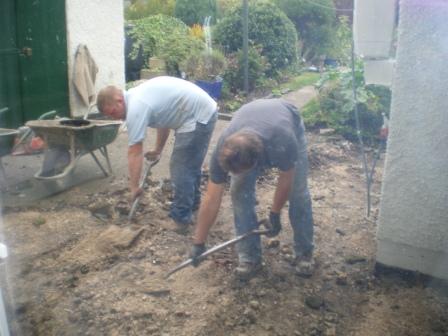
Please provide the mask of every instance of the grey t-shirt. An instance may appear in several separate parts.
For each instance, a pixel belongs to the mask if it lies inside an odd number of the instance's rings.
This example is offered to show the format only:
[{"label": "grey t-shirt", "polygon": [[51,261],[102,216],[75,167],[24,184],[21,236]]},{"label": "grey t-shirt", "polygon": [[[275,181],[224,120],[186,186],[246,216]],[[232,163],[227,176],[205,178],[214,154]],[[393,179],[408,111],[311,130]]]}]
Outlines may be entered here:
[{"label": "grey t-shirt", "polygon": [[299,147],[298,139],[299,133],[304,131],[300,124],[300,118],[299,113],[296,107],[282,99],[258,99],[243,106],[235,113],[229,126],[222,134],[214,151],[211,158],[210,169],[210,175],[211,181],[218,184],[223,183],[227,180],[228,173],[221,168],[218,162],[218,154],[226,138],[236,132],[244,129],[256,133],[261,139],[264,146],[264,151],[262,159],[258,164],[264,167],[276,167],[283,171],[293,168],[297,160]]}]

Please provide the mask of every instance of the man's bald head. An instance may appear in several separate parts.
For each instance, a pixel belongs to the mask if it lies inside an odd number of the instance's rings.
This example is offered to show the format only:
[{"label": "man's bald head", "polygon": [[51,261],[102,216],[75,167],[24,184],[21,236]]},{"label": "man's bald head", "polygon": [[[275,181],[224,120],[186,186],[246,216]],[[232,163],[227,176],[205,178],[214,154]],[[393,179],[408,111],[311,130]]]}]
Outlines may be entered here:
[{"label": "man's bald head", "polygon": [[124,119],[125,115],[125,107],[123,94],[122,90],[114,86],[110,85],[100,90],[97,96],[97,107],[100,112],[106,115],[115,119]]}]

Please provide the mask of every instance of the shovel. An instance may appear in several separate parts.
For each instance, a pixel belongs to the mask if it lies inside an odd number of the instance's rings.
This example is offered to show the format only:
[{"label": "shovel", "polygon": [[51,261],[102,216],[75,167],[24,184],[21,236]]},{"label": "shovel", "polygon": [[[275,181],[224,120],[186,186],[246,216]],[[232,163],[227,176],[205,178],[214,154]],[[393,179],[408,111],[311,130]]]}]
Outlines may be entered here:
[{"label": "shovel", "polygon": [[[242,240],[246,239],[251,236],[256,235],[261,235],[266,234],[270,232],[270,230],[262,230],[256,229],[239,236],[215,246],[209,249],[196,258],[199,262],[204,259],[208,256],[229,246],[231,246]],[[166,279],[176,272],[192,264],[194,259],[190,258],[183,262],[171,270],[166,274],[164,278]]]},{"label": "shovel", "polygon": [[[139,188],[143,188],[145,182],[148,175],[151,170],[151,168],[155,166],[159,161],[159,157],[157,159],[153,161],[149,161],[145,158],[145,165],[143,173],[141,176],[140,181]],[[133,202],[131,209],[128,216],[128,220],[131,221],[133,217],[139,202],[141,198],[142,194],[140,194]]]}]

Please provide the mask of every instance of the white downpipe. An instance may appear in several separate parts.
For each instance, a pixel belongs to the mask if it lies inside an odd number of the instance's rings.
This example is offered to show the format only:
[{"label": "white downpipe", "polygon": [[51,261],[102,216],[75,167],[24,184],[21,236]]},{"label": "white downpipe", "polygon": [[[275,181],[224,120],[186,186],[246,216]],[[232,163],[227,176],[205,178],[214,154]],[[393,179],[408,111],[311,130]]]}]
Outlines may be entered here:
[{"label": "white downpipe", "polygon": [[211,37],[210,24],[211,16],[207,16],[204,20],[203,29],[205,38],[206,50],[209,53],[213,52],[212,51],[212,44]]}]

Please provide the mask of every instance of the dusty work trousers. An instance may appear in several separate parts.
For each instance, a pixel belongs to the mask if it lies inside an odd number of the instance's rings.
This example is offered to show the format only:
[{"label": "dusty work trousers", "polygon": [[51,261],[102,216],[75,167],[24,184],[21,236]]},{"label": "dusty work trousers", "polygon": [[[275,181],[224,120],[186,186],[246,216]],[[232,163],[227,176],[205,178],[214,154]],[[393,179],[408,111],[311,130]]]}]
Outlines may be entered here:
[{"label": "dusty work trousers", "polygon": [[172,183],[174,191],[174,197],[171,206],[169,216],[178,223],[185,224],[191,223],[192,219],[192,212],[199,208],[201,192],[200,194],[201,169],[216,122],[217,118],[217,112],[211,118],[207,124],[197,123],[194,131],[185,133],[176,134],[175,141],[170,163],[170,170]]},{"label": "dusty work trousers", "polygon": [[[295,167],[294,183],[289,196],[289,218],[294,234],[294,251],[297,257],[313,253],[313,221],[311,199],[307,183],[308,167],[308,163],[305,134],[303,124],[299,119],[296,134],[299,143],[298,150],[298,160]],[[256,195],[255,190],[257,177],[263,172],[263,167],[257,167],[252,170],[244,174],[234,175],[231,178],[231,194],[234,213],[235,229],[237,235],[241,235],[251,230],[259,228],[255,210],[256,200]],[[260,262],[262,254],[260,236],[256,235],[242,241],[237,245],[239,262]]]}]

